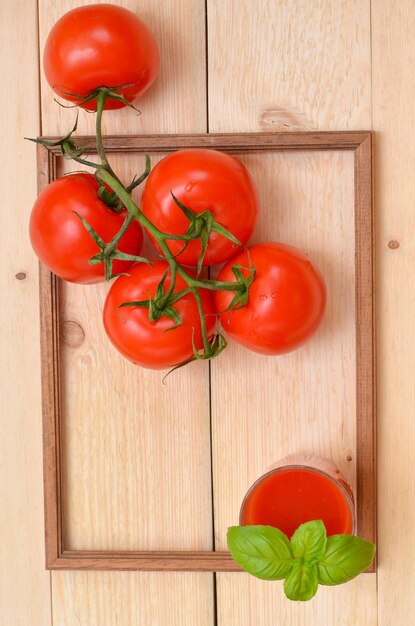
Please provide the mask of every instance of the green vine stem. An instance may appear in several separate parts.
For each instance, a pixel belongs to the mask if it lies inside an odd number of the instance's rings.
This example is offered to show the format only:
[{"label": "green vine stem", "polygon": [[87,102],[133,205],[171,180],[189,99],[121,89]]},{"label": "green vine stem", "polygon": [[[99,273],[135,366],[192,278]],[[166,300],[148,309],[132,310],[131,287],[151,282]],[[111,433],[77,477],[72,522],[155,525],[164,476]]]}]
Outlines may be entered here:
[{"label": "green vine stem", "polygon": [[203,337],[204,354],[209,355],[211,348],[207,334],[205,317],[204,314],[201,297],[199,292],[196,287],[196,289],[192,289],[192,292],[197,304],[199,315],[201,321],[202,339]]},{"label": "green vine stem", "polygon": [[225,282],[209,279],[200,279],[191,277],[181,265],[177,261],[175,257],[171,252],[166,242],[176,237],[161,231],[145,216],[124,188],[121,183],[114,179],[110,173],[104,169],[99,169],[96,173],[96,177],[104,182],[111,187],[127,210],[153,237],[157,242],[170,265],[185,280],[189,287],[194,288],[201,288],[213,290],[226,290],[236,292],[240,292],[244,291],[244,285],[233,282]]},{"label": "green vine stem", "polygon": [[[188,286],[187,292],[191,292],[195,298],[199,311],[204,348],[204,352],[205,358],[213,357],[212,348],[207,333],[206,322],[198,289],[223,290],[231,291],[235,293],[242,293],[246,291],[246,285],[241,283],[233,282],[225,282],[207,279],[201,279],[193,277],[179,264],[167,245],[167,241],[173,238],[172,236],[161,231],[145,216],[119,181],[114,178],[106,169],[102,168],[95,173],[97,178],[111,187],[118,197],[120,201],[126,208],[130,216],[138,221],[152,236],[157,242],[170,266],[172,274],[172,279],[169,291],[165,295],[174,298],[173,292],[176,273],[180,275]],[[173,302],[170,298],[169,303]],[[177,301],[176,297],[173,301]]]},{"label": "green vine stem", "polygon": [[[174,240],[182,240],[186,242],[199,237],[196,232],[183,235],[175,235],[162,232],[146,217],[129,194],[137,185],[143,182],[150,172],[150,158],[146,155],[146,168],[141,176],[125,188],[111,167],[105,152],[102,135],[102,117],[107,98],[124,99],[114,91],[103,87],[90,94],[85,101],[96,98],[97,103],[96,116],[96,147],[101,163],[93,163],[81,158],[86,148],[78,148],[71,138],[72,133],[76,130],[77,122],[71,132],[59,142],[63,155],[79,163],[95,168],[95,177],[100,185],[99,192],[100,198],[113,210],[119,212],[124,206],[127,214],[120,230],[109,243],[104,243],[90,225],[83,222],[85,227],[102,251],[89,260],[91,264],[97,264],[103,261],[105,266],[105,275],[108,280],[112,277],[112,262],[113,258],[151,263],[148,259],[125,254],[117,249],[117,245],[135,218],[158,244],[170,267],[171,279],[169,289],[157,297],[156,308],[159,316],[165,308],[172,316],[171,306],[186,294],[191,293],[196,301],[200,318],[203,343],[203,352],[199,353],[194,345],[194,359],[210,359],[219,354],[227,344],[225,340],[219,333],[209,338],[199,289],[224,290],[235,293],[231,304],[247,301],[249,287],[255,276],[254,268],[246,268],[250,273],[246,278],[240,269],[235,274],[236,282],[225,282],[191,276],[177,261],[166,242]],[[177,274],[185,281],[186,288],[174,294]],[[121,306],[144,306],[144,302],[137,303],[131,302]],[[224,229],[212,221],[214,228]],[[231,233],[224,232],[225,236],[232,238]],[[161,284],[158,291],[163,291]]]}]

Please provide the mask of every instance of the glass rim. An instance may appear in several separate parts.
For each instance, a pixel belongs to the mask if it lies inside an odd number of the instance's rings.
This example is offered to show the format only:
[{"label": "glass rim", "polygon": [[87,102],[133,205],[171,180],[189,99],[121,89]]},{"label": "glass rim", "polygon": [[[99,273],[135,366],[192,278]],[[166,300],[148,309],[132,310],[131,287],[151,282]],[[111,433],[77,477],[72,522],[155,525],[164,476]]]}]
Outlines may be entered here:
[{"label": "glass rim", "polygon": [[268,471],[258,478],[249,488],[244,497],[240,508],[239,521],[239,525],[242,525],[242,519],[245,506],[248,499],[251,494],[260,483],[270,476],[288,470],[306,470],[320,475],[327,479],[336,486],[345,498],[349,510],[351,514],[352,522],[352,527],[351,534],[355,536],[357,523],[356,516],[356,509],[352,490],[351,486],[347,483],[350,490],[350,493],[340,481],[323,470],[309,465],[295,464],[290,464],[277,467]]}]

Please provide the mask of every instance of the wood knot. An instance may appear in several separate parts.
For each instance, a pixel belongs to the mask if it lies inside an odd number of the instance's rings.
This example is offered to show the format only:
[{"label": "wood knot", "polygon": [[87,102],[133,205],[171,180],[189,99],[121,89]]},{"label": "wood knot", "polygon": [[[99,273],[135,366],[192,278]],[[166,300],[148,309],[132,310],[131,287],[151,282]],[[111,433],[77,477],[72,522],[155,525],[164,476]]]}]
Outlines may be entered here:
[{"label": "wood knot", "polygon": [[83,342],[85,338],[85,333],[83,329],[79,323],[71,320],[67,320],[60,324],[60,338],[63,344],[71,348],[78,348]]},{"label": "wood knot", "polygon": [[265,131],[286,132],[292,131],[290,132],[309,130],[315,130],[314,124],[300,111],[292,107],[286,108],[279,105],[275,105],[266,108],[262,111],[259,122],[261,129]]},{"label": "wood knot", "polygon": [[392,240],[388,242],[388,247],[393,250],[396,249],[400,247],[400,243],[396,240]]},{"label": "wood knot", "polygon": [[27,276],[26,272],[22,272],[24,271],[16,273],[15,278],[18,280],[24,280]]}]

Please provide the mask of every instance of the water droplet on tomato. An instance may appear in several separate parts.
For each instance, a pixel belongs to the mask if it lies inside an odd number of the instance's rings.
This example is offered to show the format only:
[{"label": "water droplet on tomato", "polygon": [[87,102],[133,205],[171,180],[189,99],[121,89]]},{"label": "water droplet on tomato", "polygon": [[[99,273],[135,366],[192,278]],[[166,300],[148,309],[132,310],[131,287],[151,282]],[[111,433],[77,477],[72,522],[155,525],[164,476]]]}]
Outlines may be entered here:
[{"label": "water droplet on tomato", "polygon": [[215,241],[217,240],[217,236],[216,234],[212,234],[210,237],[211,241]]},{"label": "water droplet on tomato", "polygon": [[258,339],[258,333],[256,331],[252,330],[251,329],[248,333],[248,336],[255,340]]},{"label": "water droplet on tomato", "polygon": [[277,293],[273,293],[271,297],[274,299],[275,299],[279,296],[278,295]]},{"label": "water droplet on tomato", "polygon": [[195,185],[196,185],[196,181],[190,181],[184,188],[186,192],[191,192]]},{"label": "water droplet on tomato", "polygon": [[262,301],[266,301],[268,298],[268,296],[264,294],[260,295],[259,294],[259,299]]},{"label": "water droplet on tomato", "polygon": [[233,243],[232,246],[233,249],[235,249],[239,247],[237,244]]},{"label": "water droplet on tomato", "polygon": [[258,319],[258,313],[256,312],[252,312],[251,317],[251,321],[254,321]]}]

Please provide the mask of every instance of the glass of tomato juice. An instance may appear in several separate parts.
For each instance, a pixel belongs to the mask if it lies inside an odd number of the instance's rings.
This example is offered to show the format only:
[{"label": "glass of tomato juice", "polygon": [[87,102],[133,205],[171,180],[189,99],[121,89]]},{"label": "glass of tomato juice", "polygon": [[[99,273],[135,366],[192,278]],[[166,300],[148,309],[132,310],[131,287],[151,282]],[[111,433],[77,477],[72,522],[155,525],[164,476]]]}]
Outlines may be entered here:
[{"label": "glass of tomato juice", "polygon": [[356,520],[353,492],[349,484],[338,468],[329,460],[313,455],[292,455],[280,460],[253,484],[246,494],[241,507],[240,518],[240,525],[266,525],[277,527],[290,538],[299,525],[308,521],[321,519],[325,525],[328,536],[338,534],[355,534]]}]

